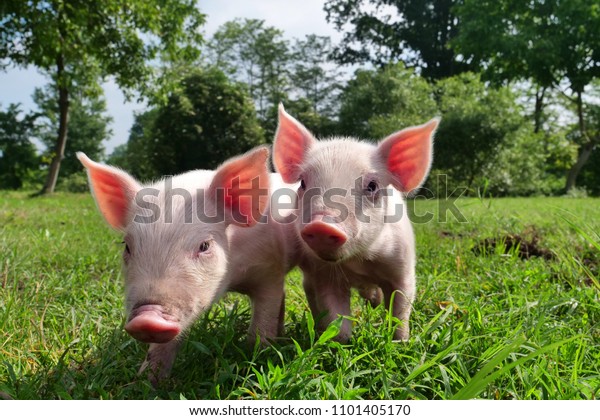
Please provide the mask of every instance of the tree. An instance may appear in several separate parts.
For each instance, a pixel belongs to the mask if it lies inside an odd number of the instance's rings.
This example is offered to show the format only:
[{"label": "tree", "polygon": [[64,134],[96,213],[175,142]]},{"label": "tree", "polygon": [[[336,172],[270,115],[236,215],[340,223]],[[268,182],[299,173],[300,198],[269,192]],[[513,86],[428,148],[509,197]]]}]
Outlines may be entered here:
[{"label": "tree", "polygon": [[260,119],[264,122],[269,108],[281,101],[288,86],[287,68],[289,60],[289,49],[288,42],[283,39],[283,32],[273,27],[265,26],[264,20],[250,19],[228,21],[218,29],[209,42],[207,57],[210,64],[225,71],[231,77],[246,84],[255,103]]},{"label": "tree", "polygon": [[327,21],[334,24],[339,31],[345,31],[343,40],[336,49],[335,56],[340,63],[372,63],[378,66],[402,60],[407,66],[419,69],[422,75],[428,79],[435,80],[461,73],[470,69],[469,63],[458,59],[448,43],[457,34],[461,22],[454,13],[453,8],[458,2],[457,0],[327,0],[324,7],[327,14]]},{"label": "tree", "polygon": [[[281,103],[284,104],[286,111],[304,124],[307,129],[317,137],[322,138],[339,134],[337,127],[337,123],[332,115],[331,117],[328,112],[318,112],[314,110],[314,105],[309,99],[302,97],[296,99],[292,99],[287,96],[283,98]],[[274,104],[267,110],[266,118],[264,122],[260,123],[265,133],[265,137],[268,142],[272,142],[276,133],[278,122],[278,105]]]},{"label": "tree", "polygon": [[153,168],[160,174],[174,174],[193,169],[208,169],[216,167],[225,160],[264,142],[263,132],[258,123],[252,101],[243,85],[229,81],[223,71],[213,68],[195,70],[184,77],[180,91],[171,95],[166,105],[158,108],[154,125],[154,132],[148,147]]},{"label": "tree", "polygon": [[159,58],[175,61],[194,59],[198,54],[197,45],[202,40],[197,28],[204,22],[204,16],[196,9],[196,0],[107,0],[90,2],[81,0],[4,0],[0,6],[0,57],[5,67],[10,64],[26,67],[32,65],[49,75],[57,87],[58,119],[58,131],[52,160],[43,192],[50,193],[54,190],[66,146],[70,104],[70,94],[75,86],[85,87],[90,95],[99,93],[99,80],[112,75],[120,87],[130,93],[134,89],[139,89],[142,95],[149,95],[160,80],[149,63]]},{"label": "tree", "polygon": [[340,88],[338,82],[340,74],[336,66],[329,62],[329,58],[332,52],[331,38],[311,34],[306,36],[304,40],[296,40],[292,48],[290,64],[290,75],[291,85],[299,98],[307,100],[312,106],[314,112],[333,117],[337,110],[336,93]]},{"label": "tree", "polygon": [[536,138],[531,125],[527,123],[512,91],[508,88],[491,88],[481,81],[478,75],[466,73],[432,83],[398,63],[376,70],[358,70],[342,91],[339,122],[341,134],[369,139],[380,139],[402,128],[423,123],[436,116],[441,116],[442,120],[435,137],[432,175],[426,186],[441,196],[445,193],[440,189],[446,185],[436,185],[436,174],[445,175],[451,189],[461,187],[469,189],[481,185],[487,180],[490,184],[489,191],[501,195],[518,193],[553,192],[552,177],[544,176],[548,161],[555,150],[544,151],[544,144]]},{"label": "tree", "polygon": [[411,125],[422,124],[438,114],[431,85],[423,78],[415,74],[414,70],[408,70],[401,63],[376,70],[357,70],[354,76],[343,89],[340,98],[341,106],[339,114],[339,134],[368,139],[379,139],[393,132]]},{"label": "tree", "polygon": [[497,170],[494,165],[501,150],[510,143],[524,122],[523,116],[512,92],[508,88],[494,89],[489,88],[474,74],[467,73],[440,81],[436,85],[438,104],[442,117],[442,121],[436,135],[434,162],[434,167],[449,175],[453,183],[468,188],[474,186],[476,180],[486,178],[488,172]]},{"label": "tree", "polygon": [[514,0],[500,0],[493,2],[484,2],[473,0],[466,0],[456,10],[462,22],[460,32],[453,44],[466,60],[487,68],[486,73],[497,79],[507,81],[530,78],[539,88],[536,110],[540,109],[546,89],[557,89],[569,98],[573,106],[581,139],[576,161],[569,171],[565,187],[567,191],[575,185],[578,174],[586,163],[595,147],[600,143],[600,138],[589,131],[586,123],[584,98],[586,90],[600,74],[600,9],[597,3],[586,0],[563,1],[559,0],[536,0],[525,2]]},{"label": "tree", "polygon": [[109,157],[108,162],[109,163],[127,170],[132,175],[140,180],[149,180],[160,177],[161,173],[153,166],[154,157],[152,155],[152,148],[156,138],[156,119],[159,112],[159,108],[153,108],[134,116],[134,122],[130,130],[130,135],[126,144],[118,146]]},{"label": "tree", "polygon": [[337,94],[339,90],[339,72],[330,58],[332,50],[330,38],[313,35],[308,35],[303,39],[296,39],[292,44],[283,38],[283,31],[266,25],[263,20],[251,19],[237,20],[223,24],[209,42],[205,57],[212,66],[222,69],[231,78],[246,85],[256,107],[259,119],[269,141],[273,138],[277,122],[277,108],[280,101],[291,112],[302,115],[313,123],[311,128],[322,134],[330,134],[338,107]]},{"label": "tree", "polygon": [[19,109],[19,105],[11,104],[6,111],[0,111],[0,189],[17,189],[22,188],[26,180],[31,177],[31,173],[39,168],[40,163],[35,146],[31,141],[35,130],[35,122],[37,115],[33,114],[23,115]]},{"label": "tree", "polygon": [[[133,175],[131,169],[129,165],[128,152],[128,145],[126,142],[115,147],[106,160],[106,163],[113,166],[123,169]],[[134,175],[134,177],[139,178]]]},{"label": "tree", "polygon": [[[106,114],[106,101],[100,96],[93,96],[86,98],[81,91],[72,90],[70,96],[69,142],[65,146],[64,159],[61,165],[61,171],[63,178],[82,170],[81,163],[76,159],[76,151],[84,151],[88,157],[97,161],[102,159],[104,155],[104,147],[102,143],[110,137],[112,131],[108,128],[113,119]],[[33,97],[44,123],[38,124],[37,136],[47,148],[46,153],[47,158],[52,158],[52,152],[59,123],[59,110],[55,98],[56,86],[51,84],[42,89],[35,89]]]},{"label": "tree", "polygon": [[596,196],[600,196],[600,151],[597,147],[594,151],[590,157],[589,163],[582,171],[581,177],[582,179],[581,185],[585,187],[586,191]]},{"label": "tree", "polygon": [[287,111],[303,122],[306,127],[313,133],[319,136],[326,136],[335,134],[335,118],[339,108],[338,93],[340,86],[338,82],[339,78],[339,70],[328,60],[331,52],[331,42],[329,38],[312,35],[307,35],[305,39],[296,39],[290,52],[287,73],[289,77],[289,84],[284,91],[278,93],[276,99],[271,102],[261,118],[261,122],[268,142],[274,138],[278,120],[278,106],[280,102],[284,104]]},{"label": "tree", "polygon": [[[587,165],[581,169],[579,184],[588,191],[596,195],[600,195],[600,147],[597,146],[600,142],[600,105],[597,103],[588,103],[584,105],[585,127],[589,138],[593,139],[596,145],[589,153],[589,160]],[[580,151],[583,144],[584,146],[589,139],[582,138],[579,124],[574,124],[570,129],[567,136]],[[600,88],[600,83],[596,83],[594,91],[597,95]]]}]

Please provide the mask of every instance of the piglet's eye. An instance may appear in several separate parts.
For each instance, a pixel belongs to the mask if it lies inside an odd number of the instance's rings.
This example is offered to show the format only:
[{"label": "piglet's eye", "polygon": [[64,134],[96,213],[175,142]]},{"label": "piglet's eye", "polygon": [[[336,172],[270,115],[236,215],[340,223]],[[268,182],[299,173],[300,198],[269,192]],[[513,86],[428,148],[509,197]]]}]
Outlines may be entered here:
[{"label": "piglet's eye", "polygon": [[208,251],[210,248],[210,243],[207,241],[201,243],[199,249],[199,253],[203,253]]},{"label": "piglet's eye", "polygon": [[306,185],[304,180],[302,179],[300,182],[300,189],[304,190],[306,189]]},{"label": "piglet's eye", "polygon": [[376,192],[378,188],[378,184],[375,181],[371,181],[367,186],[366,190],[371,193],[372,193]]},{"label": "piglet's eye", "polygon": [[130,259],[131,257],[131,252],[128,244],[124,241],[123,244],[124,244],[123,259],[126,264]]}]

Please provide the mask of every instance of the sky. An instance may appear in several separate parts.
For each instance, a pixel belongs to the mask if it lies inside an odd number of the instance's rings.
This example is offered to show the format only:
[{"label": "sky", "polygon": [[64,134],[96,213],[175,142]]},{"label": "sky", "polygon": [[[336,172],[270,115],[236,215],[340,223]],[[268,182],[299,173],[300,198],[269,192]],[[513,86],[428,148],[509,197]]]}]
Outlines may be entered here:
[{"label": "sky", "polygon": [[[330,36],[335,43],[341,39],[341,35],[334,30],[333,25],[327,24],[322,0],[198,0],[199,7],[207,16],[203,31],[207,38],[217,30],[220,25],[236,18],[251,18],[265,20],[267,25],[283,30],[285,39],[302,38],[307,34]],[[5,72],[0,71],[0,109],[5,109],[10,103],[20,103],[23,111],[27,112],[36,108],[31,96],[35,88],[44,86],[49,81],[32,67],[25,69],[10,68]],[[105,144],[107,155],[118,145],[126,143],[133,120],[134,112],[144,111],[144,105],[136,102],[127,102],[116,84],[110,80],[103,85],[106,97],[108,114],[112,116],[112,136]]]}]

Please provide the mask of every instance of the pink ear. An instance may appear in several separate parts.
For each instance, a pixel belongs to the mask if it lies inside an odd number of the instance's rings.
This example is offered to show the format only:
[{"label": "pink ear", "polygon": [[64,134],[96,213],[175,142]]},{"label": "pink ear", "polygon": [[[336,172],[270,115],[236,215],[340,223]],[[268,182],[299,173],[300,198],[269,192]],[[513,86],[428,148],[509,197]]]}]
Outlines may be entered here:
[{"label": "pink ear", "polygon": [[108,223],[114,228],[120,230],[124,230],[128,222],[128,215],[131,204],[140,186],[133,178],[123,171],[113,167],[95,162],[90,159],[82,152],[78,152],[77,157],[87,170],[92,193],[100,211]]},{"label": "pink ear", "polygon": [[227,220],[239,226],[252,226],[259,221],[269,202],[269,173],[267,167],[269,152],[267,147],[258,147],[240,157],[233,158],[221,165],[217,170],[210,188],[213,193],[213,197],[220,199],[221,194],[215,194],[218,189],[224,190],[225,207]]},{"label": "pink ear", "polygon": [[379,144],[378,150],[393,177],[393,185],[399,190],[407,193],[419,187],[424,181],[430,169],[432,158],[432,146],[434,133],[439,124],[440,118],[435,118],[420,126],[410,127],[390,135]]},{"label": "pink ear", "polygon": [[273,155],[274,165],[277,171],[281,174],[284,181],[288,183],[296,183],[299,179],[300,173],[299,169],[305,158],[308,149],[316,142],[311,134],[302,124],[285,112],[282,103],[279,106],[279,122],[274,142]]}]

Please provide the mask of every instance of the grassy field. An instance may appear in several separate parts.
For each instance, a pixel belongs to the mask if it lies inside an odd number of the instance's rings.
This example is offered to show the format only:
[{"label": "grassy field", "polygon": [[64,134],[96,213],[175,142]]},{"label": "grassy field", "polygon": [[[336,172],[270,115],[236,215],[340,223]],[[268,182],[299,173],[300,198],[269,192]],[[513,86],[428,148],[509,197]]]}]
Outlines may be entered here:
[{"label": "grassy field", "polygon": [[453,398],[520,399],[591,399],[600,397],[600,200],[594,199],[544,198],[512,199],[463,199],[455,203],[465,219],[460,223],[451,212],[444,212],[444,203],[432,200],[415,202],[418,220],[431,213],[433,220],[415,225],[418,247],[418,292],[412,319],[412,337],[408,343],[392,343],[393,325],[381,307],[373,309],[356,298],[354,303],[355,335],[347,346],[329,340],[334,330],[316,336],[307,308],[298,271],[291,272],[287,288],[286,336],[274,348],[248,350],[244,342],[250,316],[247,298],[231,294],[195,323],[177,358],[171,379],[156,389],[136,373],[147,349],[123,331],[121,238],[104,225],[89,195],[61,195],[31,199],[22,193],[0,192],[0,397],[19,399],[140,399],[144,398],[229,399],[449,399]]}]

